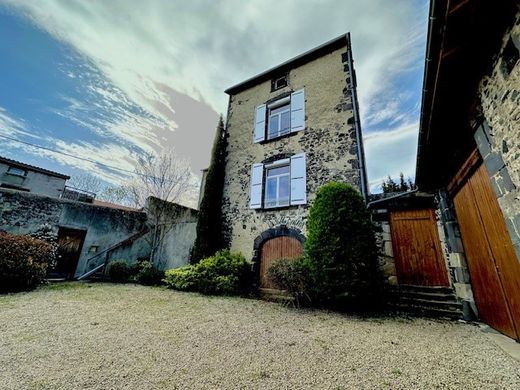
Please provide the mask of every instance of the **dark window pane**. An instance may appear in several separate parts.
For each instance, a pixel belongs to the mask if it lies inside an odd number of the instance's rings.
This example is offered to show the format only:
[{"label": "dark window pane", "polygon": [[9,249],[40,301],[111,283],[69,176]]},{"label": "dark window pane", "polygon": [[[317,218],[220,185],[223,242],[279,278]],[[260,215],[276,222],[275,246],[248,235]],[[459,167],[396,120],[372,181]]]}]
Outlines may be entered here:
[{"label": "dark window pane", "polygon": [[276,187],[277,181],[276,179],[268,179],[266,185],[266,203],[277,200],[276,199],[276,193],[277,191]]},{"label": "dark window pane", "polygon": [[276,175],[289,174],[290,167],[287,165],[284,166],[268,169],[268,177],[274,176]]},{"label": "dark window pane", "polygon": [[280,131],[285,134],[286,133],[290,131],[290,112],[288,111],[281,114],[281,127]]},{"label": "dark window pane", "polygon": [[289,176],[288,175],[286,176],[281,176],[279,179],[279,200],[281,204],[283,201],[287,201],[289,200],[289,196],[290,184]]}]

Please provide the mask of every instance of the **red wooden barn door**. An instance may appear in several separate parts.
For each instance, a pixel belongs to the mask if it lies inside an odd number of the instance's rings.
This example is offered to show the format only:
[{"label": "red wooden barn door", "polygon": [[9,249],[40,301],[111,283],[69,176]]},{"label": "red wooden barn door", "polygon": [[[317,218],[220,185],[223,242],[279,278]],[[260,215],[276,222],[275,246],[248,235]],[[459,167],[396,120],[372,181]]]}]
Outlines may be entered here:
[{"label": "red wooden barn door", "polygon": [[433,209],[421,209],[417,210],[391,211],[390,219],[392,239],[398,283],[426,286],[449,286],[450,284],[445,260],[442,254],[438,231]]}]

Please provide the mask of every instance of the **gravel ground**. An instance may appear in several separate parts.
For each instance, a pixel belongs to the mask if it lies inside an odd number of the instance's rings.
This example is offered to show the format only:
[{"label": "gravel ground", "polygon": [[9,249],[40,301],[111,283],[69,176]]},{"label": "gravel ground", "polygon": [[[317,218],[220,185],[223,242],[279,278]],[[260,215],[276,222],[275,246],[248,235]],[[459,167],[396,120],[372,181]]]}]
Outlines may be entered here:
[{"label": "gravel ground", "polygon": [[273,303],[237,298],[219,298],[132,285],[70,283],[46,287],[34,292],[0,296],[0,389],[303,389],[520,389],[520,364],[504,353],[476,327],[459,323],[407,318],[362,318],[321,311],[296,310]]}]

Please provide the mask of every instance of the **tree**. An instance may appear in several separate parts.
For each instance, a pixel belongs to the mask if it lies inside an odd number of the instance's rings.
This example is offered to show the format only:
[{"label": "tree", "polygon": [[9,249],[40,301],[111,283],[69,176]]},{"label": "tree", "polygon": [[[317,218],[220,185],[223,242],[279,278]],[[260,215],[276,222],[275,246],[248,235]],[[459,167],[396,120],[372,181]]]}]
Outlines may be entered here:
[{"label": "tree", "polygon": [[415,185],[409,177],[406,181],[402,172],[401,172],[399,176],[399,183],[395,182],[389,174],[387,179],[383,181],[382,185],[383,193],[405,192],[416,189]]},{"label": "tree", "polygon": [[355,303],[367,303],[378,293],[380,280],[379,276],[378,259],[373,225],[362,196],[358,191],[348,184],[332,182],[318,189],[315,201],[310,208],[307,226],[308,237],[305,243],[305,250],[309,271],[312,280],[310,294],[314,303],[320,305],[349,305]]},{"label": "tree", "polygon": [[148,240],[151,248],[150,261],[157,264],[159,269],[164,259],[158,259],[157,256],[167,234],[175,226],[175,221],[168,217],[168,208],[160,205],[153,198],[171,202],[180,202],[191,191],[196,189],[194,177],[186,160],[179,158],[171,148],[159,155],[146,154],[137,158],[137,164],[135,168],[135,177],[125,185],[131,204],[135,207],[143,208],[148,215],[147,222],[150,233]]},{"label": "tree", "polygon": [[197,235],[192,252],[191,262],[196,263],[202,259],[213,255],[224,246],[222,234],[222,226],[221,203],[223,192],[225,168],[226,139],[223,119],[221,114],[219,119],[212,151],[211,161],[205,178],[204,191],[200,205],[196,231]]},{"label": "tree", "polygon": [[67,185],[68,185],[77,189],[90,192],[97,193],[95,194],[101,193],[104,187],[103,181],[99,178],[89,173],[85,173],[73,176],[68,180]]}]

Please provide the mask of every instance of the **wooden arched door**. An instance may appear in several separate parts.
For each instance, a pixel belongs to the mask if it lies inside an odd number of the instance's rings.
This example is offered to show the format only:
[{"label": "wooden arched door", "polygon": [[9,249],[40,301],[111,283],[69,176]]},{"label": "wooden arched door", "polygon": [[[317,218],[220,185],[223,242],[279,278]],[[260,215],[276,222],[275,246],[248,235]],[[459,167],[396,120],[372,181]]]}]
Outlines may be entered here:
[{"label": "wooden arched door", "polygon": [[298,239],[288,236],[279,236],[266,240],[261,247],[259,285],[261,289],[271,289],[275,288],[270,282],[267,276],[267,270],[273,261],[279,259],[293,259],[302,255],[303,251],[302,245]]}]

